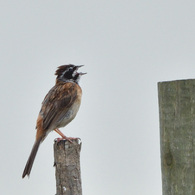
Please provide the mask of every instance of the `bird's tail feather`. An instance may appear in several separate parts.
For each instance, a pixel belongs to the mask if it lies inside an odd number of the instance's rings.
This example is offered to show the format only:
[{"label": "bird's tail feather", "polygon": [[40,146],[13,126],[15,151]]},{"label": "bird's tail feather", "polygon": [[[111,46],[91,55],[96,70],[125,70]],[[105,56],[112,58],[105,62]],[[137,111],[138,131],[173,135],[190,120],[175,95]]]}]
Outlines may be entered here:
[{"label": "bird's tail feather", "polygon": [[34,161],[35,158],[41,142],[42,140],[42,138],[38,138],[40,139],[36,140],[34,144],[29,157],[24,170],[22,176],[23,179],[27,174],[29,176],[33,165]]}]

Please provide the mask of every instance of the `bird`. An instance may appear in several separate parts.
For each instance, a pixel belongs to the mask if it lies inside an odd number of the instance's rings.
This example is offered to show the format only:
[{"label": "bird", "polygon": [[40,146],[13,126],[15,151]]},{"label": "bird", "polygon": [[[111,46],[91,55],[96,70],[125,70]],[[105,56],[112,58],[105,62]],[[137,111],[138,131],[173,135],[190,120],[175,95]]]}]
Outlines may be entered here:
[{"label": "bird", "polygon": [[68,64],[66,65],[62,65],[58,67],[55,73],[56,77],[56,81],[54,87],[51,88],[43,100],[40,112],[39,112],[36,124],[36,136],[35,141],[23,172],[22,177],[23,179],[27,175],[29,176],[38,150],[40,145],[51,131],[55,131],[62,137],[57,140],[65,139],[71,142],[73,140],[79,138],[68,137],[63,134],[58,128],[64,127],[74,119],[79,109],[81,103],[82,91],[81,87],[79,85],[79,81],[82,75],[87,73],[77,72],[79,68],[85,65],[78,65]]}]

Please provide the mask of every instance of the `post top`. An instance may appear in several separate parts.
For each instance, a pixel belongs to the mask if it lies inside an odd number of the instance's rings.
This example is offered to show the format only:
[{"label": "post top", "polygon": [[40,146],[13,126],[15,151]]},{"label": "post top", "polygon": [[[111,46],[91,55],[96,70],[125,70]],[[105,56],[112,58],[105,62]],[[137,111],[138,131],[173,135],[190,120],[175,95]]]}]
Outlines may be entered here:
[{"label": "post top", "polygon": [[195,82],[195,79],[178,79],[178,80],[164,81],[160,81],[159,80],[158,85],[165,83],[165,84],[168,83],[182,82]]}]

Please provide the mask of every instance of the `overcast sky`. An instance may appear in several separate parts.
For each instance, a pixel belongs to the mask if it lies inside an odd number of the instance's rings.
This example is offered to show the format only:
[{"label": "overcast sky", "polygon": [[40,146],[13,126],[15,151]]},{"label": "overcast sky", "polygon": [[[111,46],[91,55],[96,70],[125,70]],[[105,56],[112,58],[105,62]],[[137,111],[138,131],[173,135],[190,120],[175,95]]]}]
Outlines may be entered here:
[{"label": "overcast sky", "polygon": [[162,193],[161,182],[158,103],[157,82],[178,79],[187,79],[195,77],[195,0],[166,0],[162,1],[154,0],[141,0],[137,1],[125,0],[81,0],[36,0],[32,1],[18,0],[0,0],[0,48],[1,108],[0,115],[1,137],[0,184],[1,194],[8,195],[35,195],[55,194],[55,170],[53,166],[53,141],[58,135],[54,132],[50,133],[39,149],[31,174],[30,178],[21,179],[24,167],[34,142],[36,119],[41,106],[41,102],[48,91],[54,84],[55,80],[54,72],[59,65],[70,63],[77,64],[85,64],[81,71],[89,73],[82,77],[80,84],[83,90],[83,97],[81,107],[75,120],[70,124],[61,130],[65,135],[78,137],[82,139],[81,163],[83,195],[158,195]]}]

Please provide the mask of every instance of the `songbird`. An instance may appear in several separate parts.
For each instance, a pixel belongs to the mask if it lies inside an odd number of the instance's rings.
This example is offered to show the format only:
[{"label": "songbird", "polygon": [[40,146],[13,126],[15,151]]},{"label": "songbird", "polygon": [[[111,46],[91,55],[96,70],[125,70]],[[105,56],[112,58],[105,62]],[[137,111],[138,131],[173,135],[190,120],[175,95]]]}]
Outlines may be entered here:
[{"label": "songbird", "polygon": [[56,76],[57,74],[55,86],[51,88],[45,97],[42,103],[42,106],[37,119],[36,128],[37,129],[35,141],[29,157],[22,175],[23,179],[27,174],[29,177],[33,164],[34,160],[38,150],[41,143],[52,130],[56,131],[62,138],[60,139],[64,139],[70,141],[78,138],[66,137],[58,128],[64,127],[74,119],[79,109],[81,101],[82,92],[81,88],[78,83],[79,83],[80,77],[86,73],[77,72],[79,68],[83,66],[83,65],[76,66],[78,65],[68,64],[70,65],[65,65],[59,66],[55,73]]}]

